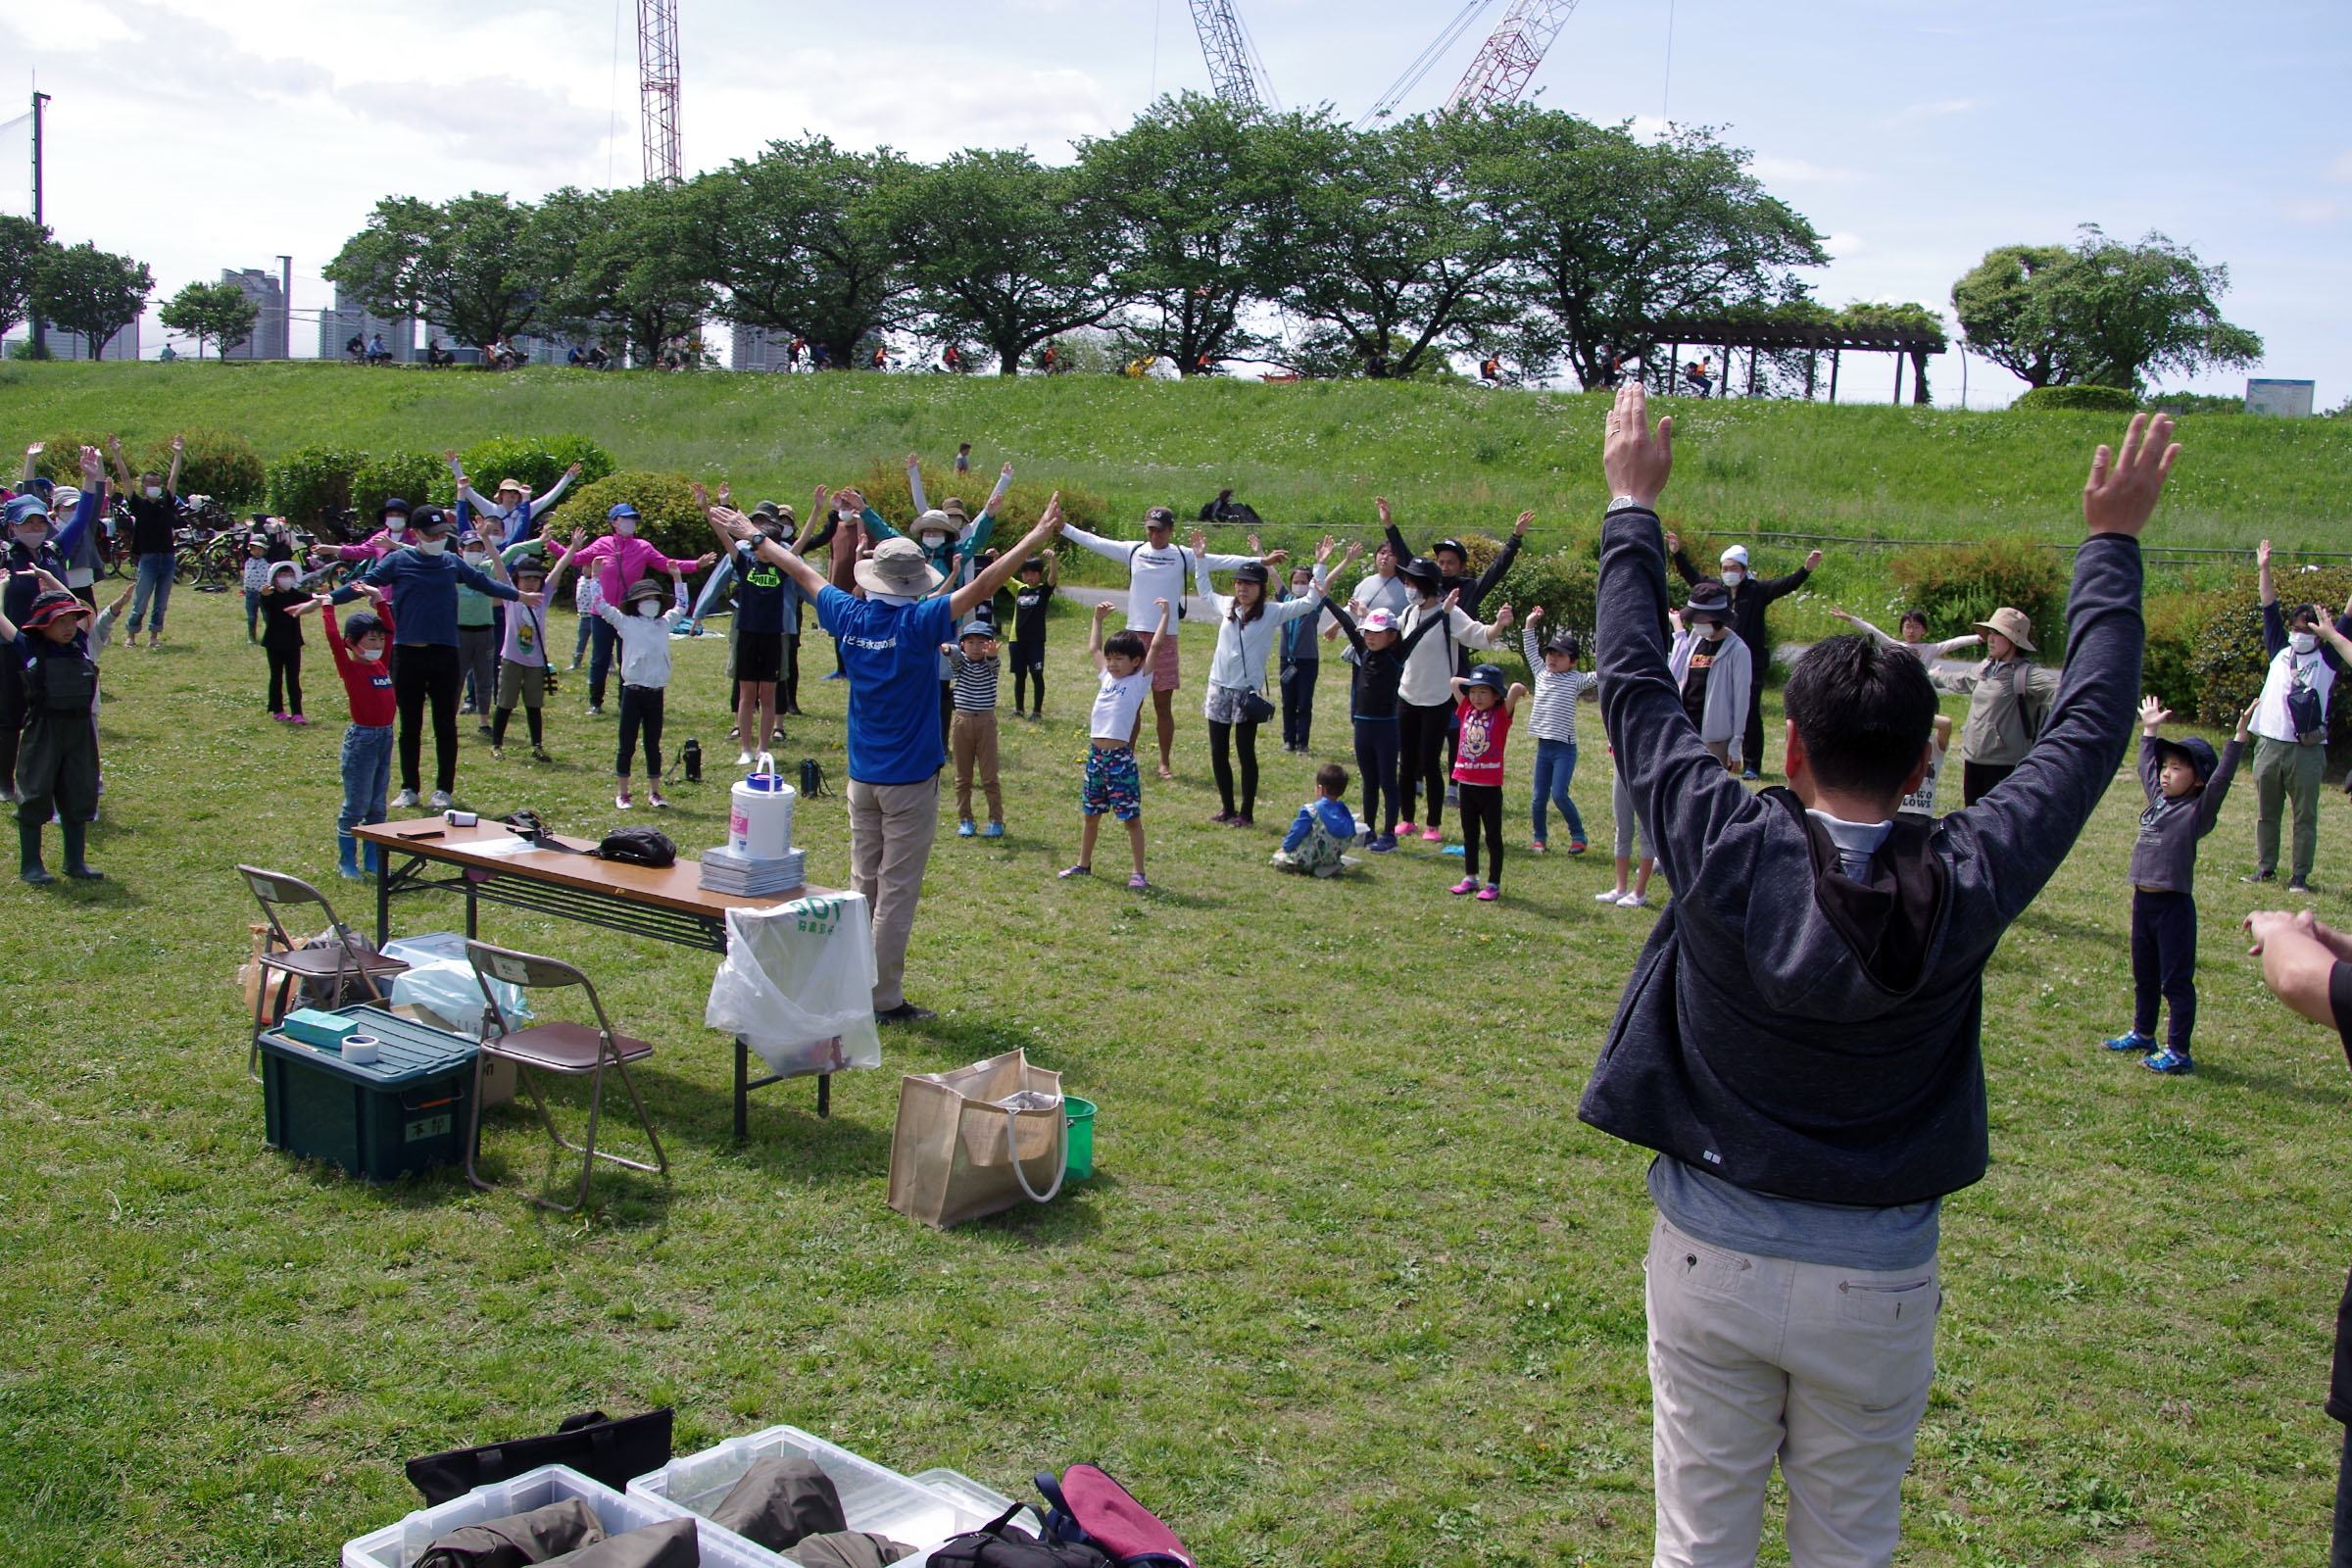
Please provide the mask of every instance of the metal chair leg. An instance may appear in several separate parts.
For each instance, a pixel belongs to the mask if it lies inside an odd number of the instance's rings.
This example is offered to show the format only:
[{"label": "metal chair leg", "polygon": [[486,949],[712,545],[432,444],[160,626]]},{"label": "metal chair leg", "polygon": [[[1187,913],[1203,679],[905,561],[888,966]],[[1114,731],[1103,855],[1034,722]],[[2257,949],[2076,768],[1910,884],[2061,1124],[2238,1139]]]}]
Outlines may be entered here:
[{"label": "metal chair leg", "polygon": [[473,1090],[470,1102],[465,1170],[468,1184],[484,1192],[495,1191],[495,1185],[481,1179],[476,1172],[476,1160],[479,1149],[483,1099],[484,1059],[478,1050],[474,1065]]}]

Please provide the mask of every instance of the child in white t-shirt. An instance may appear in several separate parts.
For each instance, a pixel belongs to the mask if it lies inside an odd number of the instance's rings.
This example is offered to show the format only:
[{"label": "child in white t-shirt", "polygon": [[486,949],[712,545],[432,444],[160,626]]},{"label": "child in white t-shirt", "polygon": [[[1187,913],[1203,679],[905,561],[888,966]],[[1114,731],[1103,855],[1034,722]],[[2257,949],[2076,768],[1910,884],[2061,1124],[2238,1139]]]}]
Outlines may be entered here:
[{"label": "child in white t-shirt", "polygon": [[1156,598],[1157,625],[1149,643],[1132,629],[1124,629],[1104,641],[1102,627],[1111,606],[1106,601],[1096,606],[1087,648],[1100,672],[1100,689],[1090,714],[1091,745],[1082,790],[1082,844],[1079,861],[1058,874],[1062,879],[1090,875],[1101,817],[1109,812],[1128,826],[1134,869],[1127,886],[1138,891],[1147,888],[1140,776],[1132,744],[1142,705],[1151,690],[1151,670],[1169,630],[1170,607],[1167,598]]},{"label": "child in white t-shirt", "polygon": [[1950,715],[1939,713],[1934,719],[1934,740],[1928,767],[1917,790],[1901,799],[1898,810],[1934,816],[1940,768],[1945,757],[1953,725]]}]

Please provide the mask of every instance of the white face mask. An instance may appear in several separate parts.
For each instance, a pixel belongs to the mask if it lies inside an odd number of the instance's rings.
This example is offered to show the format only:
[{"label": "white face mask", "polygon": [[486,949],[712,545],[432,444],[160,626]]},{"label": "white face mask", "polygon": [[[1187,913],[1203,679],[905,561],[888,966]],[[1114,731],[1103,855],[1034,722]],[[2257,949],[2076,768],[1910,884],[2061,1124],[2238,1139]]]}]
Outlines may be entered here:
[{"label": "white face mask", "polygon": [[2289,641],[2292,651],[2298,655],[2309,655],[2316,651],[2319,639],[2315,633],[2297,632],[2290,635]]},{"label": "white face mask", "polygon": [[291,574],[280,574],[272,578],[271,586],[273,591],[282,593],[294,591],[296,584],[296,578]]},{"label": "white face mask", "polygon": [[46,540],[48,531],[44,528],[19,533],[14,536],[17,543],[29,553],[36,552]]},{"label": "white face mask", "polygon": [[662,613],[662,608],[659,600],[649,598],[639,601],[639,613],[644,616],[657,617]]},{"label": "white face mask", "polygon": [[464,553],[464,560],[469,564],[478,566],[486,562],[487,558],[485,553],[477,550],[468,550]]},{"label": "white face mask", "polygon": [[1746,574],[1744,569],[1737,567],[1726,567],[1722,573],[1722,579],[1728,587],[1736,587],[1745,580]]},{"label": "white face mask", "polygon": [[144,495],[149,499],[160,499],[164,493],[161,486],[148,486],[144,488]]},{"label": "white face mask", "polygon": [[382,651],[381,647],[358,646],[351,650],[356,657],[365,662],[374,662],[380,660],[382,656]]},{"label": "white face mask", "polygon": [[419,538],[415,547],[427,556],[437,557],[443,554],[447,546],[446,538]]},{"label": "white face mask", "polygon": [[385,520],[384,528],[387,533],[396,537],[406,533],[409,526],[408,518],[401,514],[393,514]]},{"label": "white face mask", "polygon": [[637,519],[628,517],[614,519],[613,525],[614,533],[621,537],[632,537],[636,533],[637,525]]}]

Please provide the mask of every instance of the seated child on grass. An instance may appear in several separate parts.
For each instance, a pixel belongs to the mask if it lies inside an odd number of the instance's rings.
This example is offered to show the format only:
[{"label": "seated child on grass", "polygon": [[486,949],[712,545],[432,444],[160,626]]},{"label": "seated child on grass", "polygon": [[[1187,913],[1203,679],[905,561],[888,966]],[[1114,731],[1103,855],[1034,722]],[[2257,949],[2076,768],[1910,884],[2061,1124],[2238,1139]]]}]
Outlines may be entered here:
[{"label": "seated child on grass", "polygon": [[1315,774],[1317,798],[1301,807],[1281,847],[1271,857],[1276,868],[1321,877],[1337,876],[1348,865],[1343,850],[1356,839],[1359,830],[1344,800],[1350,781],[1347,770],[1335,763],[1326,763]]}]

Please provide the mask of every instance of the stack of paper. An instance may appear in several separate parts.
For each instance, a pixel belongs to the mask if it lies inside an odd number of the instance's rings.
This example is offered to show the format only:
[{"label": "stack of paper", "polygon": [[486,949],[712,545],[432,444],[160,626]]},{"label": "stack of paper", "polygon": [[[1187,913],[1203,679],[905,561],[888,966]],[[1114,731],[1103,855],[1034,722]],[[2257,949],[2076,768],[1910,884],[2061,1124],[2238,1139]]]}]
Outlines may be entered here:
[{"label": "stack of paper", "polygon": [[795,847],[780,858],[760,858],[738,856],[726,845],[707,850],[701,859],[701,887],[743,898],[797,890],[804,885],[805,851]]}]

